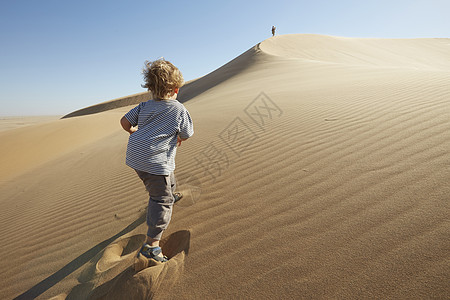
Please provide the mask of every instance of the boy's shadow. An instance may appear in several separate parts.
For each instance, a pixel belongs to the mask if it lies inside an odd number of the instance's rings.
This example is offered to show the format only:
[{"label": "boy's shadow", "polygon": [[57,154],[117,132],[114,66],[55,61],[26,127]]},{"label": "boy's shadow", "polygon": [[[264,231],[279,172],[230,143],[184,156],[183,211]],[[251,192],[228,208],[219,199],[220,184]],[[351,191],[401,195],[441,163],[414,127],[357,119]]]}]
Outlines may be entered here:
[{"label": "boy's shadow", "polygon": [[165,255],[169,258],[168,262],[155,266],[147,268],[139,272],[135,272],[133,266],[134,260],[146,237],[142,234],[122,238],[109,245],[89,262],[78,278],[80,283],[71,290],[66,299],[151,299],[158,290],[167,291],[176,281],[183,270],[185,257],[189,250],[190,242],[190,232],[185,230],[174,233],[161,241],[161,246]]},{"label": "boy's shadow", "polygon": [[142,214],[140,217],[121,231],[113,236],[101,242],[95,246],[85,252],[70,262],[59,270],[43,280],[25,292],[15,298],[15,300],[22,299],[33,299],[37,297],[52,287],[66,277],[88,262],[93,258],[108,245],[115,240],[124,235],[132,231],[139,226],[144,223],[146,219],[146,215]]}]

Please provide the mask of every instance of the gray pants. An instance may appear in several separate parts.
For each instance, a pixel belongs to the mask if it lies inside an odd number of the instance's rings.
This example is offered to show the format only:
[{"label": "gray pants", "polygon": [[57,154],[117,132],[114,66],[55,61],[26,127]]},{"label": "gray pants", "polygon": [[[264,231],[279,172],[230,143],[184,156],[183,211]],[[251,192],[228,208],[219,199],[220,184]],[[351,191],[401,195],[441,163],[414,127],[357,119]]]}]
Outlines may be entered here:
[{"label": "gray pants", "polygon": [[174,201],[173,193],[175,192],[176,184],[175,176],[173,172],[169,175],[154,175],[143,171],[135,170],[138,175],[143,182],[149,194],[149,200],[147,212],[147,223],[148,227],[147,236],[156,240],[160,240],[163,232],[168,226],[170,222],[172,213],[172,209]]}]

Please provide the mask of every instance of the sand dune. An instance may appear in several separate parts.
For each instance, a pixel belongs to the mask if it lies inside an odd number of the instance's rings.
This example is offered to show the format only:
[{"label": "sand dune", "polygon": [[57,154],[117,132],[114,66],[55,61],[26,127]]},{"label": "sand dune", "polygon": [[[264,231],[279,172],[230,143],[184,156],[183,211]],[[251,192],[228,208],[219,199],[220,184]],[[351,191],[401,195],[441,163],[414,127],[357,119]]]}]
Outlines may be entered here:
[{"label": "sand dune", "polygon": [[195,121],[195,136],[181,145],[177,157],[177,173],[180,189],[187,197],[176,204],[171,225],[165,235],[164,251],[171,257],[169,263],[134,273],[130,266],[145,232],[144,216],[147,196],[136,175],[124,163],[127,134],[120,130],[118,120],[131,106],[111,105],[106,111],[0,132],[1,188],[0,249],[2,276],[0,291],[2,298],[109,299],[125,295],[161,299],[274,299],[331,298],[335,299],[386,298],[416,299],[449,297],[450,253],[448,247],[449,232],[450,158],[450,39],[362,39],[307,35],[275,36],[253,47],[234,60],[184,87],[179,95]]}]

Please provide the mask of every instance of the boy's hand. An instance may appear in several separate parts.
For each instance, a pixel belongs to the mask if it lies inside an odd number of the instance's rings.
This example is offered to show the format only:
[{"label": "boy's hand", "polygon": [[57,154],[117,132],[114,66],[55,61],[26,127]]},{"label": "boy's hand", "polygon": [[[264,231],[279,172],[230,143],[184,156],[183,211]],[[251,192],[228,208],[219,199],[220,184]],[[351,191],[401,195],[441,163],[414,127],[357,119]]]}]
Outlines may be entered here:
[{"label": "boy's hand", "polygon": [[131,127],[128,132],[130,133],[130,135],[138,130],[137,129],[136,127]]},{"label": "boy's hand", "polygon": [[120,123],[123,129],[129,133],[130,135],[135,132],[137,131],[137,127],[133,127],[131,123],[125,118],[125,115],[120,121]]},{"label": "boy's hand", "polygon": [[177,136],[177,146],[180,146],[182,141],[185,141],[187,139],[181,139],[180,136]]}]

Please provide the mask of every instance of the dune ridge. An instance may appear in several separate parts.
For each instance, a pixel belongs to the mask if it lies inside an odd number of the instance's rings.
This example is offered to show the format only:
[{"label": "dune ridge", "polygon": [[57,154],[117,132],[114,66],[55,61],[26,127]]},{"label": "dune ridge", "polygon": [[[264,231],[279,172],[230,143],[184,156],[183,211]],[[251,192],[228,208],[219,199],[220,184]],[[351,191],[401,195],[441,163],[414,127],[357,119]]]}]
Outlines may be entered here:
[{"label": "dune ridge", "polygon": [[67,118],[86,115],[93,114],[114,109],[126,106],[138,104],[147,100],[151,97],[151,92],[142,92],[139,93],[107,101],[94,105],[84,108],[80,109],[70,113],[63,116],[62,119]]},{"label": "dune ridge", "polygon": [[[406,298],[410,299],[448,298],[449,254],[447,244],[449,228],[450,104],[449,39],[420,39],[406,40],[342,38],[313,35],[285,35],[265,40],[222,67],[188,85],[180,95],[195,121],[195,136],[181,145],[177,155],[177,175],[181,191],[189,195],[174,207],[173,219],[165,236],[180,247],[177,258],[165,271],[177,278],[176,283],[158,275],[161,270],[149,268],[145,273],[129,274],[127,256],[136,248],[123,246],[127,240],[145,233],[144,215],[147,196],[141,183],[124,162],[127,134],[120,130],[118,120],[131,106],[0,133],[0,138],[12,147],[1,149],[2,166],[10,163],[12,171],[2,172],[1,191],[0,236],[9,242],[0,245],[3,278],[0,293],[9,298],[36,292],[38,299],[100,298],[113,290],[123,292],[132,286],[136,293],[157,299],[278,298]],[[105,262],[105,273],[92,273],[92,266],[99,261]],[[150,290],[133,284],[133,278],[142,278]],[[14,157],[28,157],[32,146],[35,152],[21,165]],[[75,130],[78,136],[61,141]],[[189,232],[189,247],[185,236],[182,232]],[[46,144],[34,142],[46,138]],[[19,140],[31,138],[30,144]],[[44,280],[55,273],[54,280]]]},{"label": "dune ridge", "polygon": [[[360,38],[350,38],[319,35],[303,35],[294,34],[279,36],[273,39],[268,39],[262,43],[261,48],[265,53],[278,56],[326,63],[364,65],[364,66],[399,67],[448,70],[450,63],[447,58],[450,45],[447,39],[442,38],[430,39],[394,39]],[[421,53],[425,55],[417,55]]]}]

